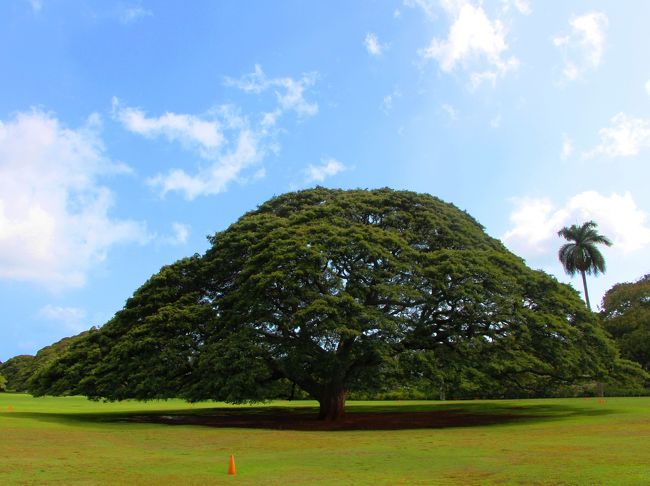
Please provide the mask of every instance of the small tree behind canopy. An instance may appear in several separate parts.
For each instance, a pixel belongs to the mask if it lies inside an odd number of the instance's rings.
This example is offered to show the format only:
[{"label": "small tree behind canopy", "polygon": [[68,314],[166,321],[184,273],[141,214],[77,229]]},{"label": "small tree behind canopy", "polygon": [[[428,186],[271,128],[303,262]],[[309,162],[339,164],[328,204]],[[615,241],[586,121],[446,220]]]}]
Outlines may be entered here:
[{"label": "small tree behind canopy", "polygon": [[639,363],[645,370],[650,372],[650,273],[632,283],[623,283],[614,285],[604,296],[602,304],[602,315],[605,326],[619,346],[621,353],[623,357]]},{"label": "small tree behind canopy", "polygon": [[211,399],[237,402],[277,397],[288,384],[296,385],[320,402],[320,418],[337,419],[343,415],[347,393],[382,390],[399,382],[428,380],[440,387],[451,380],[496,381],[526,390],[602,377],[616,357],[616,351],[575,291],[540,271],[532,271],[497,240],[489,237],[472,217],[435,197],[390,189],[341,191],[318,188],[275,197],[210,239],[211,247],[204,255],[182,260],[154,275],[101,330],[93,331],[37,377],[34,393],[79,393],[101,399],[182,397],[192,400]]}]

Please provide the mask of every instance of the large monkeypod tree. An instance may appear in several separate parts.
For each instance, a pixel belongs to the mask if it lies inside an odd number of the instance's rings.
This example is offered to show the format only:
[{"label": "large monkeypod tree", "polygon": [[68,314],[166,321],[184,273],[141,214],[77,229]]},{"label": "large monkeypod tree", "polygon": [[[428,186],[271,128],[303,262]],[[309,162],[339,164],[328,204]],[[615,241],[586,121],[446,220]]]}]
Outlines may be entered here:
[{"label": "large monkeypod tree", "polygon": [[393,386],[399,380],[442,380],[463,374],[511,384],[524,390],[602,377],[617,358],[615,349],[575,291],[542,272],[531,270],[497,240],[489,237],[470,215],[432,196],[388,189],[347,191],[318,188],[277,196],[210,238],[211,248],[205,253],[164,268],[136,292],[114,319],[79,343],[34,379],[34,393],[82,393],[95,398],[156,398],[179,396],[192,400],[256,401],[277,396],[286,387],[297,386],[320,402],[320,419],[337,419],[344,414],[346,397],[353,391],[373,391]]}]

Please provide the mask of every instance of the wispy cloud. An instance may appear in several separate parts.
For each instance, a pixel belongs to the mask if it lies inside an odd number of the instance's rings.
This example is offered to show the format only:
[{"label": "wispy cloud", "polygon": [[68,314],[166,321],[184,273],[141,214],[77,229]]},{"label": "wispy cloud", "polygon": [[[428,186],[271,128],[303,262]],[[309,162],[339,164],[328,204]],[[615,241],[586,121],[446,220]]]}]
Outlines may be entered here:
[{"label": "wispy cloud", "polygon": [[451,121],[457,121],[459,118],[459,113],[457,109],[453,106],[449,104],[445,103],[445,104],[441,105],[441,109],[446,113]]},{"label": "wispy cloud", "polygon": [[387,95],[382,99],[381,108],[383,112],[387,115],[393,110],[394,103],[397,99],[401,98],[402,94],[399,88],[395,88],[391,93]]},{"label": "wispy cloud", "polygon": [[118,15],[120,23],[125,24],[130,24],[147,17],[153,16],[153,12],[138,5],[128,5],[121,7]]},{"label": "wispy cloud", "polygon": [[572,139],[567,136],[569,135],[563,134],[562,139],[562,144],[561,148],[560,155],[561,160],[566,160],[573,154],[574,150],[573,143]]},{"label": "wispy cloud", "polygon": [[510,9],[514,8],[518,13],[525,15],[529,15],[532,13],[532,9],[529,0],[501,0],[502,4],[502,9],[507,13]]},{"label": "wispy cloud", "polygon": [[603,12],[592,12],[584,15],[572,18],[569,23],[571,27],[570,33],[553,37],[554,45],[560,48],[564,59],[563,76],[566,80],[571,81],[579,79],[587,70],[596,68],[601,64],[605,46],[605,34],[608,24],[608,17]]},{"label": "wispy cloud", "polygon": [[330,158],[321,161],[321,164],[315,165],[310,164],[305,170],[305,183],[322,182],[327,178],[335,175],[343,171],[348,170],[346,166],[334,158]]},{"label": "wispy cloud", "polygon": [[267,77],[259,65],[255,65],[253,72],[238,79],[234,79],[229,77],[225,78],[225,84],[240,89],[245,92],[254,93],[259,94],[273,88],[281,112],[292,111],[298,115],[303,117],[316,115],[318,112],[318,104],[312,101],[308,101],[305,97],[306,90],[315,83],[317,77],[317,73],[307,73],[296,79],[289,77],[283,77],[271,78]]},{"label": "wispy cloud", "polygon": [[244,171],[260,163],[270,153],[278,153],[279,146],[274,137],[281,129],[276,127],[284,115],[292,113],[301,119],[318,113],[318,104],[306,98],[308,88],[315,82],[316,74],[306,74],[297,79],[290,77],[268,78],[257,64],[253,72],[238,79],[226,78],[225,84],[251,94],[259,94],[272,90],[274,95],[274,107],[255,115],[253,120],[234,105],[221,105],[201,115],[168,112],[158,116],[149,116],[141,109],[126,106],[115,98],[113,104],[113,116],[128,130],[148,138],[163,138],[171,142],[180,143],[182,147],[193,152],[209,164],[201,165],[193,174],[179,167],[150,178],[147,182],[163,195],[172,192],[180,192],[186,199],[191,200],[199,196],[212,195],[224,192],[233,181],[245,182],[263,177],[264,170],[259,168],[253,175]]},{"label": "wispy cloud", "polygon": [[424,13],[427,18],[432,19],[436,18],[435,12],[438,1],[436,0],[404,0],[402,5],[412,8],[420,8]]},{"label": "wispy cloud", "polygon": [[38,317],[58,322],[61,325],[68,331],[76,333],[89,329],[92,325],[87,322],[87,312],[81,308],[56,306],[49,304],[42,308],[38,313]]},{"label": "wispy cloud", "polygon": [[378,57],[382,55],[384,51],[389,45],[380,43],[376,34],[374,33],[368,33],[364,40],[364,45],[368,53],[374,57]]},{"label": "wispy cloud", "polygon": [[0,278],[38,283],[52,289],[82,286],[90,269],[105,258],[110,248],[121,243],[145,243],[149,237],[144,224],[136,221],[113,218],[110,213],[114,198],[112,192],[99,181],[104,176],[130,172],[130,168],[107,159],[99,133],[102,123],[97,115],[91,116],[85,125],[76,129],[67,128],[51,114],[36,110],[17,114],[14,118],[0,122]]},{"label": "wispy cloud", "polygon": [[164,242],[171,245],[181,245],[186,243],[188,239],[190,232],[190,227],[189,225],[177,222],[172,222],[172,234],[162,239]]}]

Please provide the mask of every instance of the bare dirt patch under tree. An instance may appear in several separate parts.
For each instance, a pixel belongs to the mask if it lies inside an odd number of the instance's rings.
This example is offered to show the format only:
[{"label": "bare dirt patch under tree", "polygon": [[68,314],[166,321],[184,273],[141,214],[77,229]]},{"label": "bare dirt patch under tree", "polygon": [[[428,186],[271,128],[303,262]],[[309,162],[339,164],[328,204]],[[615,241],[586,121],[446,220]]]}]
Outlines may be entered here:
[{"label": "bare dirt patch under tree", "polygon": [[469,413],[463,410],[451,410],[411,412],[359,412],[349,413],[339,420],[335,421],[318,420],[316,413],[312,412],[272,409],[261,412],[241,412],[219,411],[213,414],[189,415],[182,414],[134,416],[129,418],[130,421],[176,425],[198,425],[214,427],[231,428],[276,429],[313,431],[334,430],[389,430],[458,427],[501,424],[526,419],[530,416],[516,414],[488,413]]}]

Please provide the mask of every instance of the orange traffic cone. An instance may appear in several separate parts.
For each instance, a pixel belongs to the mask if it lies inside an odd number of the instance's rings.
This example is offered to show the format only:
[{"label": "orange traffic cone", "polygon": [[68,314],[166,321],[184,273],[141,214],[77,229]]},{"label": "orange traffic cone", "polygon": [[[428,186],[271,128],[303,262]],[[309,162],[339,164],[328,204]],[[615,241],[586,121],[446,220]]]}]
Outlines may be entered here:
[{"label": "orange traffic cone", "polygon": [[236,475],[236,469],[234,455],[231,455],[230,458],[228,470],[228,475]]}]

